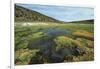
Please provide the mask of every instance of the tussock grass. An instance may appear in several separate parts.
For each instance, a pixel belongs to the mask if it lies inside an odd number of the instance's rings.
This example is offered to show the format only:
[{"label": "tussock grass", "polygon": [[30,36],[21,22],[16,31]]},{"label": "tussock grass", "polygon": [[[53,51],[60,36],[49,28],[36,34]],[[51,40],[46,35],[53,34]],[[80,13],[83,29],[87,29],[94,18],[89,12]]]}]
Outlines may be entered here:
[{"label": "tussock grass", "polygon": [[88,32],[83,30],[78,30],[72,34],[75,35],[73,36],[85,38],[90,40],[94,40],[94,36],[93,33]]}]

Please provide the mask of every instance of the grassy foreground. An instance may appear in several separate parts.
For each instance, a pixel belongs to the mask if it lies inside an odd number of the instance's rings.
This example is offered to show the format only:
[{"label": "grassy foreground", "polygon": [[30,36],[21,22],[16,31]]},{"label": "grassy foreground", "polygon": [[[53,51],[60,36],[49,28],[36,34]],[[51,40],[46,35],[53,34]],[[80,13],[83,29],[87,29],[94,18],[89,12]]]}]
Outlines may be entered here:
[{"label": "grassy foreground", "polygon": [[54,23],[40,23],[36,24],[22,23],[15,23],[15,64],[18,65],[35,64],[53,63],[66,62],[90,61],[94,60],[94,28],[94,24],[80,24],[70,23],[66,24]]}]

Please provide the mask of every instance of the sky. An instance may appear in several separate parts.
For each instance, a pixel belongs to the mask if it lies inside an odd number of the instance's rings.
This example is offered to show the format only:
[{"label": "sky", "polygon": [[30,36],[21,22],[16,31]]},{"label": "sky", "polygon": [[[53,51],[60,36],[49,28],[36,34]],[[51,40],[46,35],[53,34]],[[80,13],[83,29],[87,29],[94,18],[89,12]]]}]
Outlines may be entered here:
[{"label": "sky", "polygon": [[94,7],[96,3],[96,1],[94,0],[12,0],[15,2],[13,3],[18,3],[31,4],[35,4],[48,5],[56,5],[69,6],[81,6],[90,7]]},{"label": "sky", "polygon": [[32,4],[16,4],[32,10],[35,11],[36,11],[43,14],[56,19],[62,21],[69,22],[74,21],[87,20],[94,19],[94,9],[93,8],[85,7],[79,7],[65,6],[61,6],[47,5]]}]

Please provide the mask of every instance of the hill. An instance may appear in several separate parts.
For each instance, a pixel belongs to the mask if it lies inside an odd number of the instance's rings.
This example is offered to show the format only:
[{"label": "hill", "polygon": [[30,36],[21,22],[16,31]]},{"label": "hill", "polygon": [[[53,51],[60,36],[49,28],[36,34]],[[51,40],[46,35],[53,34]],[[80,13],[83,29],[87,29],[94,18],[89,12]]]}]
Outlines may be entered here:
[{"label": "hill", "polygon": [[87,20],[77,21],[69,22],[72,23],[79,23],[82,24],[80,23],[85,24],[94,24],[94,19],[90,19],[92,20]]},{"label": "hill", "polygon": [[60,21],[45,15],[35,11],[22,7],[15,4],[15,15],[14,13],[15,17],[15,22],[60,22]]}]

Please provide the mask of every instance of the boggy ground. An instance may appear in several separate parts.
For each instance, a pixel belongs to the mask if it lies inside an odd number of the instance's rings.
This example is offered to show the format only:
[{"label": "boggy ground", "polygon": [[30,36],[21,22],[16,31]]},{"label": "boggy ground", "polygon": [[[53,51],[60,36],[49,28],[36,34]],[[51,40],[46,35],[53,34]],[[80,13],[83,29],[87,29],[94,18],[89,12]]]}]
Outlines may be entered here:
[{"label": "boggy ground", "polygon": [[17,65],[34,64],[54,63],[67,62],[90,61],[94,60],[94,28],[93,24],[80,24],[70,23],[66,24],[50,23],[40,23],[36,24],[26,23],[16,23],[15,26],[15,64]]}]

